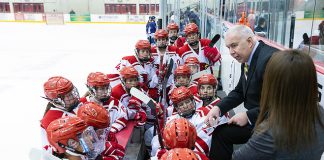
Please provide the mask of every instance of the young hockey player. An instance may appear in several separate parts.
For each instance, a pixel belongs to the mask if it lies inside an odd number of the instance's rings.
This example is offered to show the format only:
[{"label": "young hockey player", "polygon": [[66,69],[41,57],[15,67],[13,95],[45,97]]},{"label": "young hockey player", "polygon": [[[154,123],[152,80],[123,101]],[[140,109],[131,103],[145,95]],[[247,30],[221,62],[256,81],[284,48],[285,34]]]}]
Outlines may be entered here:
[{"label": "young hockey player", "polygon": [[148,40],[138,40],[135,46],[135,55],[130,56],[126,56],[122,58],[121,62],[117,65],[116,69],[120,71],[123,68],[127,66],[133,66],[138,72],[140,76],[140,83],[141,83],[148,88],[148,95],[152,98],[156,100],[158,99],[157,88],[156,90],[156,85],[157,84],[153,85],[155,83],[151,83],[153,75],[154,77],[156,73],[156,68],[154,67],[152,54],[151,51],[151,46]]},{"label": "young hockey player", "polygon": [[67,117],[61,118],[55,120],[50,123],[46,130],[48,140],[50,144],[50,149],[53,155],[61,159],[66,158],[64,159],[75,160],[92,159],[96,159],[102,151],[103,147],[98,138],[96,133],[92,127],[87,125],[85,121],[78,117],[71,117]]},{"label": "young hockey player", "polygon": [[[174,75],[175,87],[179,87],[183,86],[188,88],[192,93],[193,95],[197,94],[197,84],[195,82],[191,83],[190,84],[191,78],[191,72],[190,68],[186,65],[181,65],[177,67],[174,73]],[[171,90],[170,94],[172,92]]]},{"label": "young hockey player", "polygon": [[43,97],[49,101],[49,102],[43,117],[41,121],[41,124],[42,128],[46,129],[49,124],[54,120],[65,116],[71,115],[75,115],[77,108],[78,107],[80,103],[79,98],[80,100],[79,94],[77,88],[73,85],[71,81],[63,77],[59,76],[55,76],[48,79],[49,80],[44,83],[44,89],[45,97]]},{"label": "young hockey player", "polygon": [[82,105],[78,108],[77,116],[84,120],[88,126],[92,126],[96,132],[99,140],[102,145],[103,149],[102,150],[101,155],[104,160],[115,160],[122,159],[124,156],[125,149],[120,145],[119,145],[114,133],[110,131],[109,132],[110,123],[110,119],[108,111],[100,105],[97,104],[93,102],[87,102]]},{"label": "young hockey player", "polygon": [[185,62],[184,64],[188,66],[190,68],[191,74],[192,75],[200,71],[200,64],[197,58],[198,57],[188,57],[185,61]]},{"label": "young hockey player", "polygon": [[208,74],[204,75],[198,79],[198,96],[203,102],[203,106],[211,108],[217,104],[220,100],[217,96],[217,83],[218,83],[215,77],[211,74]]},{"label": "young hockey player", "polygon": [[217,48],[211,47],[208,46],[211,41],[212,40],[206,39],[200,39],[199,34],[198,26],[197,25],[193,23],[188,23],[190,24],[187,24],[184,31],[185,33],[187,44],[186,44],[182,47],[179,50],[179,55],[185,62],[188,57],[195,57],[199,60],[200,64],[200,69],[201,71],[207,69],[207,68],[212,66],[221,59],[221,55]]},{"label": "young hockey player", "polygon": [[169,23],[167,27],[168,34],[169,38],[169,45],[171,45],[179,48],[183,46],[185,42],[186,42],[184,37],[179,37],[179,27],[176,23],[172,22],[173,23]]},{"label": "young hockey player", "polygon": [[89,90],[89,96],[80,98],[81,103],[82,102],[94,102],[98,104],[103,106],[104,108],[108,110],[110,116],[111,122],[112,126],[111,124],[110,132],[116,133],[126,127],[128,119],[127,114],[125,107],[121,104],[119,100],[111,96],[111,90],[110,83],[109,79],[106,74],[99,72],[93,72],[95,73],[90,73],[87,78],[87,87]]},{"label": "young hockey player", "polygon": [[153,60],[151,51],[151,47],[150,43],[146,40],[138,40],[135,46],[135,54],[130,56],[127,56],[123,57],[119,64],[117,65],[116,69],[119,71],[123,68],[125,67],[132,66],[137,70],[140,76],[140,82],[146,84],[144,85],[148,85],[151,80],[153,75],[151,74],[154,73],[155,75],[155,70],[153,65],[152,62]]},{"label": "young hockey player", "polygon": [[[159,160],[163,154],[169,150],[176,148],[187,148],[193,150],[195,147],[196,140],[197,134],[195,126],[185,118],[177,118],[179,119],[170,120],[172,121],[168,122],[164,128],[163,133],[163,140],[165,148],[158,151],[157,156]],[[195,151],[196,155],[199,156],[200,159],[204,160],[208,160],[208,158],[202,153]]]},{"label": "young hockey player", "polygon": [[165,77],[168,66],[171,62],[171,58],[173,61],[173,65],[171,73],[174,73],[174,71],[177,66],[178,65],[183,63],[181,59],[178,55],[177,52],[178,48],[174,46],[169,46],[168,43],[168,33],[166,30],[160,29],[155,32],[156,48],[155,46],[152,50],[152,54],[154,59],[153,63],[155,67],[156,71],[156,74],[154,75],[150,84],[151,88],[156,88],[156,93],[155,93],[157,96],[150,97],[154,98],[157,102],[159,99],[163,99],[166,100],[166,101],[162,102],[163,107],[164,106],[168,106],[166,98],[167,95],[163,95],[162,92],[163,91],[162,82],[163,82],[165,78],[167,83],[166,85],[166,89],[174,83],[172,74],[170,77]]},{"label": "young hockey player", "polygon": [[43,85],[45,97],[42,97],[49,101],[43,117],[40,122],[41,128],[41,132],[42,144],[45,150],[47,150],[49,145],[48,141],[47,140],[46,129],[51,122],[59,118],[69,116],[75,116],[77,110],[80,104],[79,98],[79,94],[77,88],[73,85],[71,81],[63,77],[59,76],[56,76],[49,78]]},{"label": "young hockey player", "polygon": [[133,119],[137,120],[137,126],[142,126],[145,124],[147,116],[145,111],[146,107],[141,101],[136,98],[131,96],[130,93],[130,89],[133,87],[137,88],[143,91],[144,92],[141,88],[139,81],[139,75],[137,71],[134,67],[130,66],[129,67],[125,67],[120,71],[120,75],[121,81],[122,83],[112,88],[112,91],[111,96],[119,100],[122,104],[122,105],[126,107],[128,116],[128,119]]},{"label": "young hockey player", "polygon": [[[204,120],[210,109],[205,107],[199,106],[203,104],[199,103],[196,103],[197,101],[194,97],[190,91],[190,90],[185,87],[181,87],[174,89],[170,97],[171,101],[172,100],[174,108],[176,109],[177,113],[167,118],[167,123],[171,120],[182,117],[187,119],[188,120],[192,123],[193,123],[196,128],[197,132],[197,137],[195,147],[196,150],[205,154],[206,156],[207,154],[208,156],[210,147],[211,137],[210,133],[212,132],[214,128],[213,127],[206,129],[206,124],[205,126]],[[228,121],[227,117],[223,116],[222,116],[219,121],[221,122],[217,125],[219,125],[227,122]]]}]

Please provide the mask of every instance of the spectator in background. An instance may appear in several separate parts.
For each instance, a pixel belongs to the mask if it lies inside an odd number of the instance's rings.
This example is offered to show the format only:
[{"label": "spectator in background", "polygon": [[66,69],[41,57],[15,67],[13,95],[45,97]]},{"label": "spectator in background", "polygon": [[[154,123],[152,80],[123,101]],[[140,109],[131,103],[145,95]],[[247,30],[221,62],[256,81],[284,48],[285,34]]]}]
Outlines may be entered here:
[{"label": "spectator in background", "polygon": [[319,160],[324,150],[324,109],[318,103],[318,95],[316,71],[312,59],[306,54],[298,50],[287,50],[274,53],[266,67],[260,102],[260,111],[254,133],[249,141],[233,153],[233,160],[268,159],[282,159]]},{"label": "spectator in background", "polygon": [[[324,45],[324,21],[322,21],[319,25],[319,43],[320,45]],[[322,48],[324,48],[323,46]]]},{"label": "spectator in background", "polygon": [[75,15],[76,14],[74,10],[72,8],[71,11],[68,13],[71,15]]},{"label": "spectator in background", "polygon": [[266,22],[265,18],[261,17],[258,19],[258,24],[254,29],[255,34],[262,37],[266,37],[267,28],[266,26]]},{"label": "spectator in background", "polygon": [[148,39],[150,43],[154,45],[155,44],[154,37],[154,33],[156,32],[156,28],[157,26],[155,20],[155,16],[151,16],[150,15],[149,20],[146,25],[146,29],[147,39]]},{"label": "spectator in background", "polygon": [[250,9],[249,13],[247,18],[250,25],[250,27],[253,31],[255,26],[255,21],[256,17],[254,13],[253,9]]},{"label": "spectator in background", "polygon": [[172,12],[171,10],[170,15],[170,23],[175,23],[175,18],[176,18],[173,10]]}]

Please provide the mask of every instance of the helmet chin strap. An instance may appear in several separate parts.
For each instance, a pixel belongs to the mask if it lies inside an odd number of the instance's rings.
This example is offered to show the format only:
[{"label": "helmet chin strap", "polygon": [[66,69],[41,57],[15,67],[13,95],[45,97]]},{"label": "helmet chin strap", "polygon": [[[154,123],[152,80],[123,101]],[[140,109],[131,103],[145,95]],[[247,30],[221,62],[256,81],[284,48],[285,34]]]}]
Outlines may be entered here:
[{"label": "helmet chin strap", "polygon": [[66,152],[67,153],[73,156],[85,156],[85,154],[81,154],[81,151],[80,154],[73,152],[67,149]]},{"label": "helmet chin strap", "polygon": [[86,154],[82,152],[76,150],[68,146],[63,145],[65,144],[58,143],[59,146],[65,149],[66,149],[65,152],[73,156],[85,156]]},{"label": "helmet chin strap", "polygon": [[137,49],[134,49],[135,53],[135,58],[141,63],[146,63],[151,59],[151,55],[150,57],[142,58],[143,59],[139,58],[139,53]]},{"label": "helmet chin strap", "polygon": [[107,102],[110,98],[110,96],[109,96],[105,98],[100,98],[99,101],[103,103]]},{"label": "helmet chin strap", "polygon": [[173,36],[171,37],[170,38],[170,42],[173,44],[176,40],[178,37],[177,36]]},{"label": "helmet chin strap", "polygon": [[214,100],[215,100],[216,97],[214,96],[208,96],[206,97],[201,97],[199,98],[203,101],[203,105],[205,106],[208,105]]},{"label": "helmet chin strap", "polygon": [[196,110],[196,104],[193,99],[193,106],[192,110],[191,110],[184,112],[179,112],[176,106],[176,109],[181,117],[186,118],[190,118],[195,114]]},{"label": "helmet chin strap", "polygon": [[191,46],[195,46],[198,45],[199,41],[195,41],[188,44]]},{"label": "helmet chin strap", "polygon": [[187,112],[181,113],[179,113],[180,116],[184,118],[190,118],[194,115],[195,111],[196,110],[192,110]]},{"label": "helmet chin strap", "polygon": [[166,49],[167,47],[167,45],[163,45],[165,46],[158,46],[159,49]]}]

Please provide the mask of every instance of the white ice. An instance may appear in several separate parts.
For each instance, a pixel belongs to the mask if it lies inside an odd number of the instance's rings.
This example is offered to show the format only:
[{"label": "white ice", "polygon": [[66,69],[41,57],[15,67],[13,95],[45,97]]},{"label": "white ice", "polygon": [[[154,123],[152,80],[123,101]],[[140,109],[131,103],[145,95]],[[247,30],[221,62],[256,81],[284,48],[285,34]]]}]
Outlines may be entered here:
[{"label": "white ice", "polygon": [[85,84],[87,75],[91,72],[100,71],[106,73],[111,72],[122,56],[134,54],[134,46],[137,40],[146,38],[145,31],[145,25],[127,24],[76,24],[54,25],[22,23],[0,23],[0,98],[1,102],[0,107],[0,159],[4,160],[8,159],[27,160],[29,151],[32,147],[41,148],[40,128],[39,121],[42,117],[46,106],[46,101],[39,97],[44,95],[43,90],[43,84],[49,77],[59,75],[63,76],[71,80],[79,90],[81,96],[86,90]]}]

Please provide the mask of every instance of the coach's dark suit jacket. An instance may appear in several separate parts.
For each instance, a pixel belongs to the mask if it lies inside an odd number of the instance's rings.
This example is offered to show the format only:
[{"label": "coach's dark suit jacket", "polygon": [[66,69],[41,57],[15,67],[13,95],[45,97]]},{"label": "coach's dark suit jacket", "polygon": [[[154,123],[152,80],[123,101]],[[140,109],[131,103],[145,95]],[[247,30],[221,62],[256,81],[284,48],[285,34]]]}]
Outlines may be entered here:
[{"label": "coach's dark suit jacket", "polygon": [[232,109],[236,107],[244,101],[244,107],[248,110],[247,115],[253,126],[256,121],[257,117],[259,113],[259,105],[262,85],[264,72],[268,61],[272,55],[277,49],[267,45],[263,42],[259,40],[259,44],[256,49],[251,61],[248,71],[247,79],[245,78],[244,71],[244,64],[241,64],[241,74],[240,79],[235,89],[230,92],[228,96],[221,100],[217,105],[220,108],[222,115]]}]

